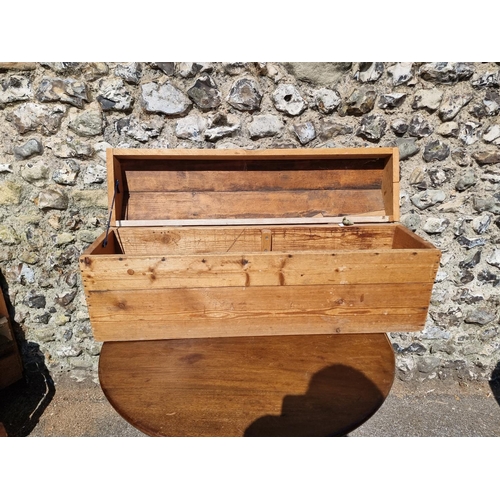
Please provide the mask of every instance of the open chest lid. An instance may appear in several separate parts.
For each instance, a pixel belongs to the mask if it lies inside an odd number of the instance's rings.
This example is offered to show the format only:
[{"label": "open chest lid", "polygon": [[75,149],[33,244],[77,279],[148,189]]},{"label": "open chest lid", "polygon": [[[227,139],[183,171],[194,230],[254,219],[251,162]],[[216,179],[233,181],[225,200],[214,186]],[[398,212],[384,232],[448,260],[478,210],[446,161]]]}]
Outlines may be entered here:
[{"label": "open chest lid", "polygon": [[352,223],[367,222],[391,222],[399,220],[399,156],[397,148],[350,148],[344,149],[220,150],[195,150],[107,149],[108,195],[111,211],[111,226],[243,225],[248,224],[300,224],[341,223],[346,216]]}]

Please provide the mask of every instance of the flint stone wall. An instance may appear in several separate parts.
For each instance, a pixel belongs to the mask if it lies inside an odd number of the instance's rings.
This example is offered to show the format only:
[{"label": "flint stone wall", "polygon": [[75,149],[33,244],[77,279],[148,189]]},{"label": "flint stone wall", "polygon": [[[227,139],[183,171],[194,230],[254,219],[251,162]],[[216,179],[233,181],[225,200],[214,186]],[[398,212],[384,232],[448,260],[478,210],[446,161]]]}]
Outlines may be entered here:
[{"label": "flint stone wall", "polygon": [[69,371],[75,379],[95,378],[100,347],[93,339],[78,269],[78,256],[105,228],[107,217],[105,150],[109,147],[174,148],[262,148],[399,146],[401,158],[401,221],[444,251],[426,326],[422,332],[391,334],[401,380],[434,378],[489,379],[500,355],[499,294],[500,268],[500,63],[40,63],[0,63],[0,267],[3,277],[2,286],[11,304],[25,365],[44,361],[51,372]]}]

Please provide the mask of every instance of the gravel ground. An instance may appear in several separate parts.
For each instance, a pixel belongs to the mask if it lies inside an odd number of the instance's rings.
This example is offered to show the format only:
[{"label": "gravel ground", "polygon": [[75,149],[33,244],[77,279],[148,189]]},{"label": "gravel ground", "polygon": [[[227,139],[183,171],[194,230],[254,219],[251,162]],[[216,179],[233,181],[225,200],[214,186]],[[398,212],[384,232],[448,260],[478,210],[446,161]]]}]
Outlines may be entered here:
[{"label": "gravel ground", "polygon": [[[370,420],[350,434],[350,436],[484,436],[489,437],[500,436],[500,388],[495,389],[485,382],[464,383],[440,382],[411,383],[395,381],[390,394],[380,409]],[[3,422],[9,436],[51,437],[60,436],[132,437],[144,435],[121,418],[107,401],[99,385],[91,381],[79,382],[67,376],[60,376],[54,381],[39,374],[28,377],[29,385],[21,382],[0,392],[0,421]]]}]

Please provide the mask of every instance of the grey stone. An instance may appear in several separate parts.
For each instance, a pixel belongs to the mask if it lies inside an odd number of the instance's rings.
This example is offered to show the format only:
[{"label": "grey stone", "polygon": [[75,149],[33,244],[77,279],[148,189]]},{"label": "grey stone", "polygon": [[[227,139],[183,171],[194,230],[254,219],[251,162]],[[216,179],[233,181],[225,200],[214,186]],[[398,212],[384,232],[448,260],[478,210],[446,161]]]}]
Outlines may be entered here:
[{"label": "grey stone", "polygon": [[32,92],[29,78],[22,75],[11,75],[4,78],[0,79],[0,110],[7,104],[20,101],[24,101],[30,99],[32,95]]},{"label": "grey stone", "polygon": [[231,76],[236,76],[241,74],[249,70],[249,66],[251,66],[247,63],[241,62],[231,62],[223,64],[223,68],[226,73]]},{"label": "grey stone", "polygon": [[322,141],[326,141],[330,139],[339,135],[348,135],[353,133],[353,128],[350,126],[340,122],[329,120],[324,120],[321,124],[320,134],[319,136]]},{"label": "grey stone", "polygon": [[463,269],[471,269],[475,267],[480,261],[482,252],[481,250],[478,251],[470,255],[464,260],[459,263],[459,267]]},{"label": "grey stone", "polygon": [[63,185],[75,185],[77,177],[80,171],[78,164],[73,160],[67,160],[64,165],[56,170],[51,178],[58,184]]},{"label": "grey stone", "polygon": [[449,224],[450,223],[448,219],[443,218],[430,217],[426,221],[422,228],[426,233],[431,234],[439,234],[445,231]]},{"label": "grey stone", "polygon": [[500,150],[491,148],[489,149],[484,149],[476,152],[471,155],[476,161],[480,165],[489,165],[493,164],[500,163]]},{"label": "grey stone", "polygon": [[141,63],[134,62],[128,65],[118,65],[115,69],[115,75],[120,77],[124,79],[128,83],[137,85],[141,79],[142,73],[142,67]]},{"label": "grey stone", "polygon": [[43,154],[43,147],[40,141],[36,139],[30,139],[25,143],[21,146],[14,147],[13,150],[16,159],[27,159],[33,156]]},{"label": "grey stone", "polygon": [[413,77],[413,73],[412,69],[413,63],[404,62],[400,62],[388,68],[387,71],[390,76],[392,76],[392,86],[398,86],[405,83],[409,83]]},{"label": "grey stone", "polygon": [[443,92],[435,88],[427,90],[423,89],[416,92],[414,96],[414,100],[412,104],[412,109],[424,109],[428,111],[432,112],[436,111],[439,107],[443,94]]},{"label": "grey stone", "polygon": [[253,116],[252,120],[249,125],[248,128],[251,139],[257,139],[265,137],[271,137],[276,135],[282,132],[284,126],[281,120],[277,116],[270,114],[265,114],[261,115],[257,115]]},{"label": "grey stone", "polygon": [[422,359],[419,359],[417,363],[417,370],[421,373],[428,374],[432,372],[441,365],[441,359],[437,357],[429,356]]},{"label": "grey stone", "polygon": [[384,64],[380,62],[374,62],[370,63],[360,63],[359,68],[355,75],[355,79],[356,79],[363,83],[370,82],[374,82],[378,80],[382,76],[384,69]]},{"label": "grey stone", "polygon": [[284,64],[286,69],[299,80],[308,82],[316,86],[326,86],[328,87],[335,86],[351,67],[353,63],[341,62],[290,62]]},{"label": "grey stone", "polygon": [[86,84],[72,79],[48,78],[43,78],[36,93],[37,99],[42,102],[54,102],[58,101],[72,105],[79,108],[83,108],[84,102],[90,102],[90,96],[88,88]]},{"label": "grey stone", "polygon": [[427,137],[433,133],[433,129],[429,122],[425,120],[421,115],[417,114],[412,117],[409,125],[408,132],[410,136],[422,138],[423,137]]},{"label": "grey stone", "polygon": [[93,150],[91,145],[87,143],[73,137],[67,137],[66,141],[57,142],[53,144],[53,153],[56,157],[61,158],[90,158],[93,154]]},{"label": "grey stone", "polygon": [[454,161],[460,166],[462,167],[466,167],[470,165],[471,163],[471,159],[467,153],[468,152],[464,149],[460,148],[456,148],[451,151],[451,156]]},{"label": "grey stone", "polygon": [[410,138],[401,138],[394,141],[399,150],[400,160],[402,161],[408,159],[416,154],[420,151],[420,147],[416,143],[416,139]]},{"label": "grey stone", "polygon": [[378,142],[385,133],[386,127],[386,122],[382,115],[373,114],[373,115],[364,116],[361,120],[360,125],[361,125],[357,132],[357,135],[365,138],[370,141]]},{"label": "grey stone", "polygon": [[430,81],[435,81],[441,83],[453,83],[471,78],[474,72],[474,67],[472,64],[464,63],[434,62],[422,65],[419,70],[419,76],[425,80]]},{"label": "grey stone", "polygon": [[466,145],[471,145],[478,141],[478,136],[477,134],[480,127],[480,123],[471,122],[467,122],[461,125],[459,135],[459,139]]},{"label": "grey stone", "polygon": [[484,73],[471,81],[471,85],[476,88],[495,87],[499,88],[500,84],[500,71],[495,72],[488,72]]},{"label": "grey stone", "polygon": [[417,185],[422,184],[425,178],[425,170],[420,165],[416,167],[415,167],[411,173],[408,179],[409,184],[412,185]]},{"label": "grey stone", "polygon": [[221,103],[221,94],[216,85],[215,81],[208,75],[204,75],[197,79],[197,80],[193,86],[186,92],[190,98],[200,109],[205,111],[217,108]]},{"label": "grey stone", "polygon": [[472,227],[476,233],[477,234],[484,234],[487,230],[493,218],[489,215],[485,214],[485,215],[478,217],[474,218],[472,221]]},{"label": "grey stone", "polygon": [[56,350],[56,352],[57,356],[62,357],[77,357],[81,355],[83,351],[80,347],[74,346],[62,346],[61,348]]},{"label": "grey stone", "polygon": [[473,204],[474,210],[480,213],[484,211],[488,211],[494,214],[500,214],[500,201],[494,196],[482,198],[476,195],[473,200]]},{"label": "grey stone", "polygon": [[484,134],[483,134],[482,138],[485,142],[490,143],[500,138],[500,125],[491,125],[486,129]]},{"label": "grey stone", "polygon": [[496,314],[492,313],[492,312],[485,308],[478,308],[472,310],[468,312],[464,319],[465,323],[469,323],[482,325],[486,325],[492,321],[496,318]]},{"label": "grey stone", "polygon": [[103,62],[92,62],[85,68],[84,73],[85,81],[90,82],[94,81],[101,77],[105,76],[109,74],[109,68],[107,64]]},{"label": "grey stone", "polygon": [[108,209],[108,201],[107,192],[103,189],[96,189],[88,191],[84,190],[77,190],[73,191],[72,195],[73,201],[79,208],[99,208]]},{"label": "grey stone", "polygon": [[151,63],[151,67],[160,69],[165,75],[169,76],[173,76],[175,71],[175,63],[173,62],[154,62],[156,63]]},{"label": "grey stone", "polygon": [[207,124],[207,120],[201,116],[191,114],[186,117],[179,119],[176,125],[175,131],[175,135],[179,138],[184,139],[188,139],[193,141],[202,142],[204,138],[203,133],[206,128]]},{"label": "grey stone", "polygon": [[299,124],[294,124],[293,128],[296,135],[299,140],[299,142],[303,145],[307,144],[316,138],[316,131],[313,122],[306,122]]},{"label": "grey stone", "polygon": [[103,111],[108,111],[112,110],[117,111],[126,111],[131,110],[134,102],[132,95],[125,85],[122,79],[118,78],[103,80],[102,81],[99,88],[99,92],[97,99]]},{"label": "grey stone", "polygon": [[89,109],[76,114],[70,121],[68,125],[69,128],[78,135],[84,137],[93,137],[101,134],[103,129],[103,124],[101,111],[97,109]]},{"label": "grey stone", "polygon": [[274,105],[278,111],[282,112],[290,116],[298,116],[307,108],[307,104],[300,94],[296,87],[290,84],[280,84],[272,94],[272,98]]},{"label": "grey stone", "polygon": [[456,122],[450,121],[452,122],[447,122],[443,123],[438,127],[437,132],[439,134],[444,137],[452,137],[457,138],[459,134],[459,126]]},{"label": "grey stone", "polygon": [[83,180],[85,184],[102,184],[107,178],[107,171],[106,167],[99,165],[88,165],[85,170],[85,172],[83,176]]},{"label": "grey stone", "polygon": [[69,203],[69,199],[65,192],[58,188],[50,188],[45,190],[41,191],[38,197],[38,207],[41,209],[50,209],[67,210]]},{"label": "grey stone", "polygon": [[146,111],[153,113],[162,113],[168,116],[181,116],[188,112],[191,106],[191,101],[184,93],[174,86],[168,83],[161,85],[151,82],[141,86],[143,104]]},{"label": "grey stone", "polygon": [[341,97],[339,93],[335,90],[323,88],[315,92],[314,97],[315,101],[315,105],[321,113],[326,114],[330,114],[338,108],[341,103]]},{"label": "grey stone", "polygon": [[477,179],[473,170],[468,170],[466,171],[460,175],[460,177],[455,186],[456,190],[461,192],[476,184],[477,180]]},{"label": "grey stone", "polygon": [[500,249],[495,249],[492,253],[492,254],[487,257],[486,262],[489,264],[498,268],[500,268]]},{"label": "grey stone", "polygon": [[436,161],[442,161],[448,157],[450,153],[450,147],[445,143],[439,140],[435,140],[426,144],[423,155],[423,159],[427,162]]},{"label": "grey stone", "polygon": [[240,129],[240,123],[233,123],[229,122],[227,116],[222,114],[216,114],[212,119],[204,133],[205,139],[211,142],[215,142],[219,140],[224,137],[230,136],[236,131]]},{"label": "grey stone", "polygon": [[82,63],[78,62],[41,62],[40,64],[45,67],[52,69],[54,72],[63,74],[68,73],[74,72],[82,69]]},{"label": "grey stone", "polygon": [[494,285],[492,286],[497,286],[500,282],[500,278],[499,276],[492,273],[488,270],[484,269],[478,273],[477,277],[478,281],[485,283],[491,283]]},{"label": "grey stone", "polygon": [[199,71],[201,67],[199,64],[191,62],[181,62],[177,64],[177,73],[183,78],[190,78],[195,76]]},{"label": "grey stone", "polygon": [[422,210],[441,202],[446,198],[446,194],[441,190],[427,190],[416,194],[410,198],[413,204],[418,208]]},{"label": "grey stone", "polygon": [[416,231],[420,226],[421,222],[421,218],[418,214],[412,213],[408,213],[403,216],[402,215],[401,221],[404,225],[413,231]]},{"label": "grey stone", "polygon": [[126,126],[124,127],[126,135],[142,143],[147,143],[151,138],[159,137],[164,125],[164,120],[159,116],[154,116],[146,121],[140,121],[135,115],[129,119]]},{"label": "grey stone", "polygon": [[76,296],[78,292],[77,290],[73,290],[71,291],[66,293],[62,295],[56,295],[55,302],[61,306],[65,307],[69,305],[73,301]]},{"label": "grey stone", "polygon": [[438,113],[442,121],[450,121],[454,119],[465,105],[466,105],[472,100],[473,94],[467,94],[465,95],[453,93],[446,94],[441,103]]},{"label": "grey stone", "polygon": [[466,249],[470,249],[474,248],[478,246],[483,246],[486,244],[486,240],[483,238],[478,238],[470,239],[464,236],[458,236],[457,241],[460,245],[465,247]]},{"label": "grey stone", "polygon": [[375,91],[369,89],[361,88],[353,91],[346,101],[341,111],[341,115],[349,115],[360,116],[369,112],[373,109],[377,95]]},{"label": "grey stone", "polygon": [[404,135],[407,131],[409,127],[407,123],[404,120],[400,119],[395,119],[391,124],[391,128],[397,136],[398,135]]},{"label": "grey stone", "polygon": [[38,131],[45,135],[51,135],[57,132],[60,127],[62,119],[66,111],[66,107],[62,105],[48,106],[30,102],[22,105],[13,111],[9,118],[19,133],[23,134],[32,131]]},{"label": "grey stone", "polygon": [[41,309],[45,308],[46,304],[46,297],[43,295],[38,293],[34,290],[31,290],[25,297],[24,301],[25,305],[31,308]]},{"label": "grey stone", "polygon": [[405,99],[407,94],[403,93],[392,93],[390,94],[382,94],[379,98],[378,102],[378,106],[382,109],[393,109],[402,105]]},{"label": "grey stone", "polygon": [[13,173],[12,165],[10,164],[0,164],[0,173]]},{"label": "grey stone", "polygon": [[483,102],[486,112],[488,116],[492,116],[498,114],[500,107],[500,95],[496,92],[491,91],[487,89]]}]

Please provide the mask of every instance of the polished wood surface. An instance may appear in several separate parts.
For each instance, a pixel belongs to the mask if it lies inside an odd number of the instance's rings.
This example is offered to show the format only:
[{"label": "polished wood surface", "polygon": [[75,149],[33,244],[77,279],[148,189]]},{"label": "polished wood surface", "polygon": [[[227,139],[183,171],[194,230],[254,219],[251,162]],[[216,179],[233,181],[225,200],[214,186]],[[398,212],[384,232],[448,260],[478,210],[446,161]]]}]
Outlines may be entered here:
[{"label": "polished wood surface", "polygon": [[359,426],[375,413],[387,397],[394,379],[395,361],[392,347],[385,333],[371,333],[360,335],[310,335],[117,342],[104,342],[100,358],[99,377],[105,395],[119,414],[142,432],[154,436],[319,436],[344,435]]}]

